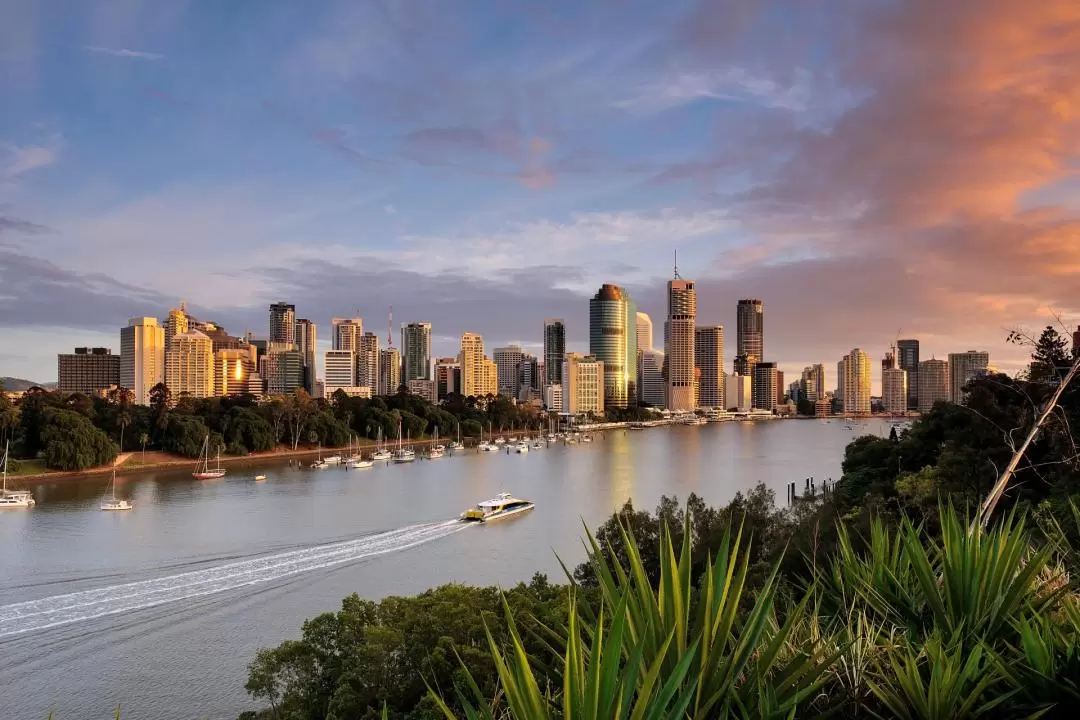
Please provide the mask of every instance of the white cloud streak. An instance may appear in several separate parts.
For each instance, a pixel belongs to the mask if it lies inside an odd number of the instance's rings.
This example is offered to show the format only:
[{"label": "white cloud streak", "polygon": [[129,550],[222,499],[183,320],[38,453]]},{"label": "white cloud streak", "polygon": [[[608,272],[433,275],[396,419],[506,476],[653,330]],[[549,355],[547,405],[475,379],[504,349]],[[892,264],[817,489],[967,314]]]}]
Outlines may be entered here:
[{"label": "white cloud streak", "polygon": [[112,48],[97,46],[87,46],[82,47],[87,51],[119,57],[149,60],[153,61],[162,59],[166,56],[162,54],[141,51],[137,51],[124,48]]}]

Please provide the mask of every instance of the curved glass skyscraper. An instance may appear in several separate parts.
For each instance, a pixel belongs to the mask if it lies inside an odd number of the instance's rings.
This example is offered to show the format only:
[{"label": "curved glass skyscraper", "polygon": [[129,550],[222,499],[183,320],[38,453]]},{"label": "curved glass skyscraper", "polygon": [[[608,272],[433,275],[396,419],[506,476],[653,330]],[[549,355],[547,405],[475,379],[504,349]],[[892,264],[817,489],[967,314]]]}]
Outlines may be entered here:
[{"label": "curved glass skyscraper", "polygon": [[623,408],[637,401],[637,372],[636,307],[626,290],[616,285],[605,283],[590,301],[590,353],[604,363],[604,385],[605,407]]}]

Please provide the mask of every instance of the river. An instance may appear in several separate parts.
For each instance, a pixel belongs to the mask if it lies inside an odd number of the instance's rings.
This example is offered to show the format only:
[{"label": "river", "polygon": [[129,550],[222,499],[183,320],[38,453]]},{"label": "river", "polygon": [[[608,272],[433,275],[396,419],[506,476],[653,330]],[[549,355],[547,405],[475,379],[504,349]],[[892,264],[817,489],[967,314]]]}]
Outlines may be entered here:
[{"label": "river", "polygon": [[[0,512],[0,717],[78,720],[109,719],[118,703],[129,718],[233,720],[240,711],[256,707],[243,691],[247,665],[258,649],[298,635],[303,619],[339,608],[341,599],[354,591],[367,598],[416,593],[447,582],[510,585],[540,571],[562,580],[556,553],[572,567],[583,559],[582,522],[593,529],[630,497],[638,507],[652,509],[663,493],[684,499],[693,491],[715,505],[760,482],[775,490],[779,504],[784,502],[786,482],[839,477],[844,447],[857,434],[888,434],[888,422],[870,421],[848,430],[845,421],[793,420],[668,427],[600,434],[593,443],[548,448],[523,455],[465,453],[455,457],[359,470],[298,470],[280,461],[257,468],[236,469],[220,481],[194,481],[186,469],[119,475],[116,493],[135,502],[131,513],[100,512],[98,505],[107,492],[108,477],[90,477],[35,484],[36,508]],[[463,508],[505,490],[537,502],[535,511],[500,523],[478,526],[452,522]],[[253,482],[255,472],[266,473],[267,481]]]}]

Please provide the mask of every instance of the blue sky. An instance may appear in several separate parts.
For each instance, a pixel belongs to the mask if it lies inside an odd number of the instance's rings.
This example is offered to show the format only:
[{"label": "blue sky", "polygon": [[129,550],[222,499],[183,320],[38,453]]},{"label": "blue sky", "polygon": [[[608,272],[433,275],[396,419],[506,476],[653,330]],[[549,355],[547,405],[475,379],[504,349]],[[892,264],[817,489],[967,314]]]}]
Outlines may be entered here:
[{"label": "blue sky", "polygon": [[391,303],[398,321],[431,320],[443,353],[464,330],[482,332],[491,347],[513,340],[537,344],[544,316],[566,316],[573,342],[585,350],[587,299],[603,281],[625,284],[660,328],[664,284],[677,248],[681,273],[700,282],[701,321],[725,325],[733,349],[735,300],[746,295],[766,300],[766,355],[791,372],[812,361],[829,366],[856,345],[879,357],[899,331],[922,338],[926,355],[984,347],[1008,367],[1023,354],[1002,344],[1006,328],[1072,320],[1080,306],[1080,242],[1076,217],[1079,36],[1072,4],[1050,0],[1034,10],[1006,0],[979,3],[774,1],[522,3],[427,1],[272,3],[31,2],[0,0],[0,335],[0,374],[53,380],[56,353],[86,343],[118,347],[118,329],[130,315],[163,314],[180,300],[234,332],[265,332],[267,303],[284,298],[325,329],[331,316],[359,313],[380,330]]}]

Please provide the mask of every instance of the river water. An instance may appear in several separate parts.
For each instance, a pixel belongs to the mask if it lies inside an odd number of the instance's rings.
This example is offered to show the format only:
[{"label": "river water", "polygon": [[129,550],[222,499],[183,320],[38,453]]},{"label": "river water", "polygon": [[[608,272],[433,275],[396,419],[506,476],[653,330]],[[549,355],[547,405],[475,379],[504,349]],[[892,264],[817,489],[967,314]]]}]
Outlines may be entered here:
[{"label": "river water", "polygon": [[[796,420],[654,428],[641,432],[619,430],[596,436],[592,443],[535,450],[525,455],[465,453],[455,457],[361,470],[298,470],[281,461],[236,471],[219,481],[194,481],[186,469],[118,476],[117,494],[134,500],[133,512],[103,513],[97,507],[107,491],[107,476],[36,484],[36,508],[0,512],[0,717],[81,720],[110,717],[120,703],[126,718],[231,718],[255,706],[245,693],[246,667],[258,649],[298,635],[302,620],[339,607],[341,599],[354,591],[372,600],[394,594],[413,594],[447,582],[510,585],[540,571],[561,582],[556,552],[571,567],[583,559],[583,522],[593,529],[630,497],[638,507],[652,508],[663,493],[684,498],[693,491],[712,504],[726,503],[736,492],[764,482],[784,503],[786,482],[839,477],[844,447],[857,434],[888,434],[889,424],[873,420],[849,429],[844,421]],[[500,523],[478,526],[453,522],[462,509],[505,490],[537,502],[536,510]],[[267,474],[266,482],[252,482],[255,472]]]}]

